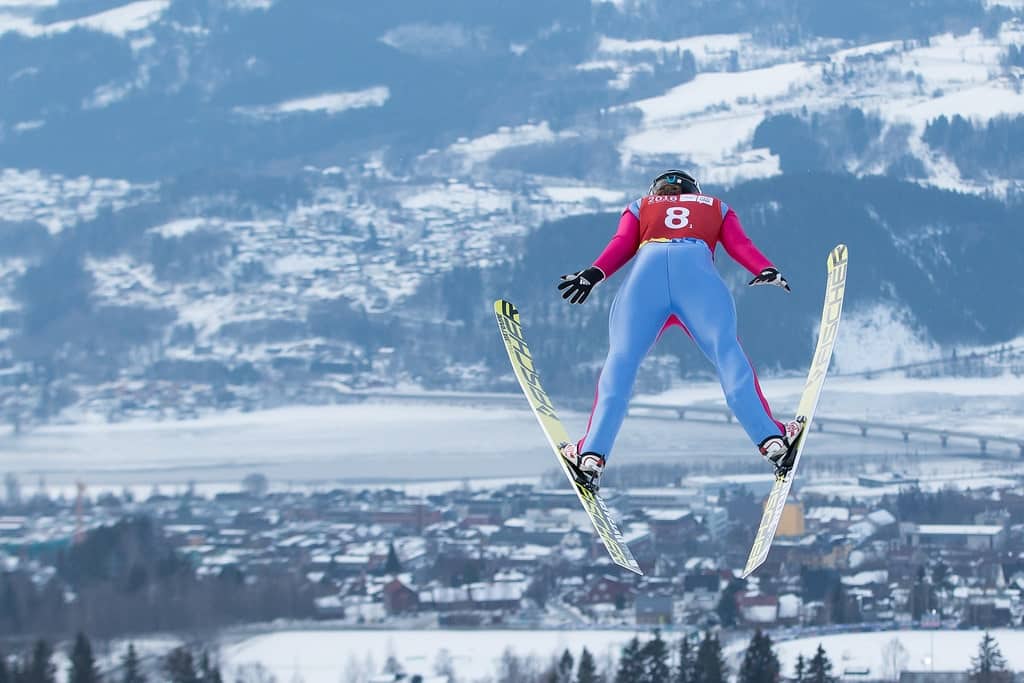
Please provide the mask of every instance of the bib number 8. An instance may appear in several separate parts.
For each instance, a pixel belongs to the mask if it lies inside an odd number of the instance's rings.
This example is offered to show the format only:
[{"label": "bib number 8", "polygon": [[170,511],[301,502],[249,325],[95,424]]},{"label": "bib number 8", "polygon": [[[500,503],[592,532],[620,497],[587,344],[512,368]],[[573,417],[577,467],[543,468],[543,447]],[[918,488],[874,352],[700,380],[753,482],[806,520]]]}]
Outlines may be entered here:
[{"label": "bib number 8", "polygon": [[666,211],[666,215],[664,223],[667,228],[676,230],[684,228],[688,225],[689,209],[682,207],[671,207]]}]

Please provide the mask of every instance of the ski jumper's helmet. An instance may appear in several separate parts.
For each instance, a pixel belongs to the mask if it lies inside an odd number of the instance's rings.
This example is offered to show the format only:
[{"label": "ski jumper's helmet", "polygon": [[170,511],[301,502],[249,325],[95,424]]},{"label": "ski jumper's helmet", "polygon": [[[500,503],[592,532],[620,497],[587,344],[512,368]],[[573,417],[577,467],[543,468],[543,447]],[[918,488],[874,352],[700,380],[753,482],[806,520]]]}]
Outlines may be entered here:
[{"label": "ski jumper's helmet", "polygon": [[675,186],[669,194],[702,194],[698,181],[690,174],[684,171],[672,169],[674,170],[668,170],[658,175],[651,184],[648,193],[649,195],[660,194],[662,190],[668,186]]}]

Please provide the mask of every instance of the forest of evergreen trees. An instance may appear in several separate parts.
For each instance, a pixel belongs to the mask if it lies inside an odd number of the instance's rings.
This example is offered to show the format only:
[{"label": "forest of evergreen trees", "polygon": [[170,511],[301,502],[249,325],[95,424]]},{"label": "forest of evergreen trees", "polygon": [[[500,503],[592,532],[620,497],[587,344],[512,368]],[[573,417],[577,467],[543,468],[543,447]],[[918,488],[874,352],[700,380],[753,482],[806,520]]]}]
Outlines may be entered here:
[{"label": "forest of evergreen trees", "polygon": [[237,568],[227,568],[216,576],[201,578],[165,537],[157,524],[147,517],[129,517],[113,525],[90,531],[81,542],[67,548],[43,551],[41,558],[56,567],[56,573],[42,582],[27,569],[2,572],[0,576],[0,638],[38,634],[68,634],[80,629],[104,637],[148,631],[162,631],[192,628],[214,628],[236,623],[314,616],[313,595],[303,578],[285,570],[247,578]]},{"label": "forest of evergreen trees", "polygon": [[[991,119],[985,124],[975,123],[957,114],[950,119],[943,115],[928,123],[923,134],[923,140],[934,149],[944,152],[954,161],[963,176],[978,180],[984,180],[991,177],[1024,177],[1024,116],[1002,116]],[[1014,59],[1021,59],[1019,50]]]}]

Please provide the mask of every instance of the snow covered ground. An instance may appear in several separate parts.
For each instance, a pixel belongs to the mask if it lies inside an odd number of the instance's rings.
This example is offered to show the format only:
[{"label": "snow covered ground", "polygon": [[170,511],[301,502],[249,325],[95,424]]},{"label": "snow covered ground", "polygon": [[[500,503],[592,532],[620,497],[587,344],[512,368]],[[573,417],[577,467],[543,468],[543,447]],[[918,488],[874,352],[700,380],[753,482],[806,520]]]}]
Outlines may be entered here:
[{"label": "snow covered ground", "polygon": [[[622,646],[635,635],[632,631],[532,631],[486,630],[461,631],[441,630],[326,630],[284,631],[240,639],[222,650],[222,661],[229,671],[248,663],[259,662],[280,680],[294,680],[300,676],[308,683],[335,683],[345,670],[379,668],[390,655],[418,671],[430,671],[440,652],[446,649],[461,680],[472,680],[496,674],[498,660],[507,647],[520,656],[532,656],[545,664],[568,647],[576,657],[584,644],[594,653],[600,666],[616,659]],[[979,631],[916,630],[842,634],[808,637],[776,643],[784,676],[792,676],[796,658],[801,654],[810,659],[820,642],[834,664],[834,673],[845,679],[891,679],[894,661],[908,671],[967,671],[983,633]],[[1011,669],[1024,669],[1024,632],[1001,629],[992,631]],[[726,661],[735,669],[748,642],[742,638],[725,646]],[[665,638],[671,642],[677,637],[669,632]],[[649,636],[640,633],[641,641]]]},{"label": "snow covered ground", "polygon": [[280,681],[303,680],[307,683],[337,683],[346,671],[361,670],[377,671],[392,654],[406,666],[421,672],[431,672],[440,651],[447,650],[460,681],[471,681],[496,675],[498,668],[497,663],[506,647],[519,656],[532,656],[545,664],[568,648],[576,658],[584,645],[594,654],[600,666],[610,657],[616,657],[621,647],[635,634],[622,631],[542,631],[368,630],[317,630],[313,631],[283,631],[249,638],[221,649],[222,664],[228,672],[249,662],[260,662]]}]

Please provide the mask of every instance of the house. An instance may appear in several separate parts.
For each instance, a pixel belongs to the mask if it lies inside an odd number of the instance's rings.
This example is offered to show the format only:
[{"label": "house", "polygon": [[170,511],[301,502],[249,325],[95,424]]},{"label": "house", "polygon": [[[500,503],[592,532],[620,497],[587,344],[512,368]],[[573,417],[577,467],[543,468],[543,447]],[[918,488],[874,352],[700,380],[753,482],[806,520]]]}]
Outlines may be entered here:
[{"label": "house", "polygon": [[737,607],[741,617],[746,624],[757,625],[773,624],[778,620],[779,608],[778,596],[758,594],[743,594],[737,596],[736,601]]},{"label": "house", "polygon": [[432,609],[442,612],[459,612],[476,610],[487,611],[512,611],[518,609],[526,590],[527,585],[525,581],[502,581],[500,582],[479,582],[451,588],[437,587],[419,593],[418,599],[421,607]]},{"label": "house", "polygon": [[695,537],[700,526],[691,511],[686,509],[660,509],[647,512],[648,522],[653,542],[656,549],[661,552],[670,552],[674,550],[681,550],[687,542]]},{"label": "house", "polygon": [[673,623],[673,601],[671,595],[662,593],[642,593],[636,596],[635,607],[636,625],[665,626]]},{"label": "house", "polygon": [[684,592],[692,592],[701,591],[718,594],[722,580],[718,572],[705,570],[700,572],[685,574],[683,582]]},{"label": "house", "polygon": [[605,603],[610,603],[620,607],[633,601],[637,592],[632,584],[610,575],[605,575],[590,583],[581,595],[578,604],[586,604],[591,605]]},{"label": "house", "polygon": [[381,590],[381,597],[385,608],[389,615],[415,612],[419,606],[418,593],[397,578],[384,585]]},{"label": "house", "polygon": [[314,607],[317,619],[332,619],[343,618],[345,614],[344,605],[340,596],[336,595],[329,595],[314,599]]}]

